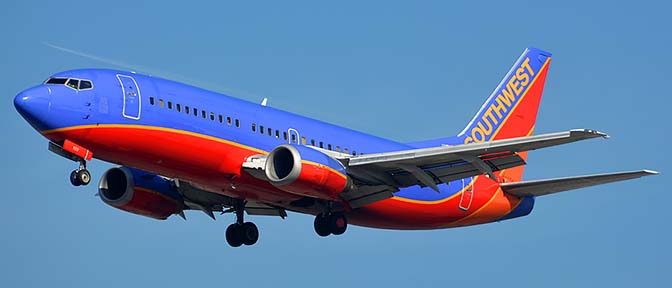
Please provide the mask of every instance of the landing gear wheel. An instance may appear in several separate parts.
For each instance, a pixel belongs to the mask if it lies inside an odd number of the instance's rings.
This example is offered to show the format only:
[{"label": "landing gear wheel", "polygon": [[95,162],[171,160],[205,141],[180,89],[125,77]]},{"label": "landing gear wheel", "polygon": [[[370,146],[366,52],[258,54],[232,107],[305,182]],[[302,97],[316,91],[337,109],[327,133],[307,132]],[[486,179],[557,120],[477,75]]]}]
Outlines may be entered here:
[{"label": "landing gear wheel", "polygon": [[226,213],[235,212],[236,216],[236,222],[230,225],[226,230],[226,239],[229,245],[233,247],[239,247],[242,245],[254,245],[258,241],[259,235],[259,231],[256,225],[251,222],[244,222],[244,210],[246,201],[242,200],[239,200],[234,203],[233,207],[223,212]]},{"label": "landing gear wheel", "polygon": [[80,186],[81,184],[77,175],[77,171],[75,170],[73,170],[70,174],[69,180],[70,178],[70,183],[74,186]]},{"label": "landing gear wheel", "polygon": [[76,176],[78,183],[85,186],[89,184],[91,180],[91,175],[89,171],[85,169],[81,169],[83,170],[76,171]]},{"label": "landing gear wheel", "polygon": [[259,232],[257,227],[254,223],[250,222],[245,222],[244,224],[240,225],[237,229],[238,238],[241,240],[243,244],[250,246],[250,245],[254,245],[258,240],[259,236]]},{"label": "landing gear wheel", "polygon": [[328,221],[329,217],[321,214],[317,216],[316,217],[314,221],[314,227],[315,231],[319,236],[324,237],[328,236],[332,233],[328,224],[330,222]]},{"label": "landing gear wheel", "polygon": [[243,242],[238,232],[240,225],[236,223],[229,225],[226,230],[226,240],[229,245],[233,247],[240,247],[243,243]]},{"label": "landing gear wheel", "polygon": [[335,213],[329,216],[329,227],[331,231],[332,234],[336,235],[340,235],[344,233],[346,231],[347,227],[347,220],[344,214],[340,213]]}]

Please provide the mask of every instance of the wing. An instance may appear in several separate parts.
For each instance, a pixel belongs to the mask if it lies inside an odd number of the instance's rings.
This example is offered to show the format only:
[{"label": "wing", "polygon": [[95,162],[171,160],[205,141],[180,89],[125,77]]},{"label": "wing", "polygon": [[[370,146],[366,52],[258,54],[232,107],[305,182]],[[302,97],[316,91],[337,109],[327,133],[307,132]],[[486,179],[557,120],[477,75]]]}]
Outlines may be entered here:
[{"label": "wing", "polygon": [[[200,210],[215,220],[214,212],[230,212],[229,208],[234,207],[236,199],[223,195],[204,190],[196,187],[187,182],[176,179],[172,179],[176,185],[178,191],[184,199],[185,206],[190,210]],[[248,215],[256,215],[279,216],[283,218],[287,216],[285,209],[268,205],[264,203],[251,201],[245,203],[245,210]],[[182,213],[181,217],[185,217]]]},{"label": "wing", "polygon": [[343,198],[354,208],[360,207],[389,197],[400,188],[418,185],[431,188],[438,192],[437,184],[445,183],[455,180],[485,174],[494,179],[497,178],[493,172],[526,164],[518,153],[599,137],[608,138],[606,134],[592,130],[571,130],[569,131],[506,139],[485,142],[407,150],[358,156],[342,159],[347,165],[349,175],[355,180],[356,188],[342,194]]},{"label": "wing", "polygon": [[541,196],[554,193],[597,185],[620,181],[658,174],[658,172],[649,170],[643,170],[639,171],[633,171],[601,174],[578,176],[562,178],[539,180],[503,183],[500,185],[504,192],[518,196]]}]

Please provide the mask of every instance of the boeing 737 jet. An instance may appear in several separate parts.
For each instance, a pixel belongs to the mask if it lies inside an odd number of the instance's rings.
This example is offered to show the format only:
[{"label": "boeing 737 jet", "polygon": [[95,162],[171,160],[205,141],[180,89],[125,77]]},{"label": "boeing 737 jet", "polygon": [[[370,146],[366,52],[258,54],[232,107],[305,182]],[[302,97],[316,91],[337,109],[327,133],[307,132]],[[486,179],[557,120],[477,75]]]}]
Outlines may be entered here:
[{"label": "boeing 737 jet", "polygon": [[551,57],[551,53],[528,47],[465,128],[455,136],[420,142],[400,143],[176,82],[131,72],[102,69],[83,69],[56,73],[39,85],[19,93],[14,99],[15,108],[28,123],[49,141],[49,150],[79,164],[69,176],[71,183],[76,186],[89,184],[92,176],[86,168],[87,161],[95,158],[119,165],[104,172],[98,186],[98,195],[106,204],[125,211],[157,219],[165,219],[175,214],[185,218],[184,210],[200,210],[214,219],[214,212],[235,213],[237,220],[226,229],[226,240],[233,247],[255,244],[260,236],[256,225],[245,221],[244,214],[286,217],[288,211],[315,215],[314,230],[320,236],[344,234],[348,224],[387,229],[438,229],[494,222],[528,215],[532,211],[536,196],[656,174],[656,171],[643,170],[539,180],[522,180],[528,151],[595,138],[607,138],[605,133],[585,129],[535,135],[533,131]]}]

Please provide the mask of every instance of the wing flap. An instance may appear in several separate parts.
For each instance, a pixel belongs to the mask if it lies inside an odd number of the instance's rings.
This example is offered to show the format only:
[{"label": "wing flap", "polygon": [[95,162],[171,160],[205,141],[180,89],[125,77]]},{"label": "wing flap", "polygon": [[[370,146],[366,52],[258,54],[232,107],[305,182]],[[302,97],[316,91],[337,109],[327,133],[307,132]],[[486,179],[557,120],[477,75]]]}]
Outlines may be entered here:
[{"label": "wing flap", "polygon": [[524,165],[524,161],[517,153],[599,137],[607,137],[606,134],[592,130],[571,130],[569,131],[506,139],[486,142],[416,149],[365,155],[343,159],[347,164],[350,176],[358,180],[358,184],[371,186],[384,185],[400,188],[416,185],[434,187],[438,184],[482,174],[486,174],[494,177],[493,171]]},{"label": "wing flap", "polygon": [[369,166],[374,165],[383,168],[393,168],[398,167],[398,164],[405,164],[418,166],[439,165],[456,161],[462,161],[465,155],[478,156],[502,152],[519,152],[539,149],[599,137],[607,137],[606,134],[593,130],[571,130],[569,131],[505,139],[486,142],[464,144],[453,146],[446,146],[416,149],[382,153],[371,154],[350,158],[348,164],[350,167],[361,166]]},{"label": "wing flap", "polygon": [[[471,163],[466,161],[458,161],[445,165],[424,167],[420,167],[441,182],[439,183],[446,183],[451,181],[476,176],[484,173],[480,169]],[[487,155],[480,158],[492,171],[496,171],[526,164],[525,162],[518,154],[508,153],[505,155],[497,155],[496,157],[488,156]],[[425,186],[415,178],[413,174],[402,170],[398,170],[391,173],[396,182],[403,187],[418,185]]]},{"label": "wing flap", "polygon": [[639,171],[632,171],[612,173],[589,175],[550,179],[515,182],[500,184],[503,191],[510,194],[518,196],[541,196],[554,193],[597,185],[632,179],[659,174],[658,172],[649,170],[641,170]]}]

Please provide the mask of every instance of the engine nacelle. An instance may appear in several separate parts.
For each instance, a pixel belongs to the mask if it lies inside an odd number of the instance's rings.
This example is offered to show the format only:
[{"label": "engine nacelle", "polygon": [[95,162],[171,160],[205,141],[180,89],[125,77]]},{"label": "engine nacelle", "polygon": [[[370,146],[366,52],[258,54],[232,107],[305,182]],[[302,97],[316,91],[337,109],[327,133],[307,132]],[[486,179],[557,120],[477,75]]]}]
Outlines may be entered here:
[{"label": "engine nacelle", "polygon": [[319,151],[308,147],[295,145],[283,144],[271,151],[267,157],[264,170],[266,177],[273,185],[286,192],[306,196],[324,199],[329,199],[333,200],[338,199],[338,195],[343,192],[348,190],[351,184],[350,180],[346,173],[346,168],[337,160]]},{"label": "engine nacelle", "polygon": [[107,204],[111,206],[128,212],[153,218],[155,219],[164,220],[173,214],[180,213],[185,205],[182,198],[170,181],[153,174],[138,170],[126,167],[116,167],[108,170],[102,177],[99,183],[99,194],[101,199]]}]

